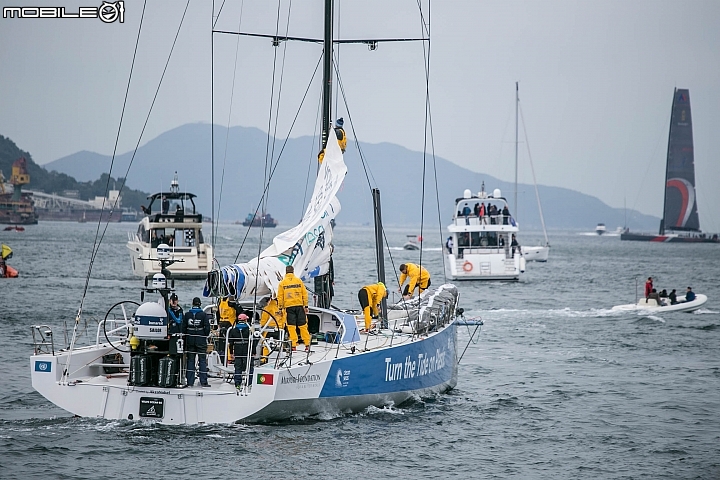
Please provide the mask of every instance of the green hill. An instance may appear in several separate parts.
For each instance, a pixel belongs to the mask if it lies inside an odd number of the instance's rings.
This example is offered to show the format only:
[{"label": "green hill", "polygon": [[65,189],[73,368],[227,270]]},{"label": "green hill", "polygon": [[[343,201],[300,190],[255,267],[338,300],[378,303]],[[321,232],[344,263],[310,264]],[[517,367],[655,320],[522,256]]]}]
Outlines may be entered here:
[{"label": "green hill", "polygon": [[[3,173],[8,183],[9,181],[13,162],[21,157],[25,157],[27,161],[27,169],[30,176],[30,183],[22,188],[30,190],[41,191],[45,193],[62,195],[62,191],[71,190],[77,191],[80,199],[88,200],[97,196],[104,196],[108,179],[108,175],[104,172],[97,181],[79,182],[67,174],[47,170],[33,161],[30,153],[22,150],[10,139],[0,135],[0,169]],[[147,193],[137,190],[133,190],[126,187],[122,193],[122,206],[134,208],[139,210],[141,205],[146,202]],[[110,178],[110,189],[121,188],[122,178]]]}]

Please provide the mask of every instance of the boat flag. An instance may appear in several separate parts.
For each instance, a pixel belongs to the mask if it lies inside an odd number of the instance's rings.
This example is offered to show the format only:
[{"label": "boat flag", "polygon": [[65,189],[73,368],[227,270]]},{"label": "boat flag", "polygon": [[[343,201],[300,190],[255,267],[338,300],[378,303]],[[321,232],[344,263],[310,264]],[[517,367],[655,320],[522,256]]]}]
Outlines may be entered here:
[{"label": "boat flag", "polygon": [[257,374],[257,384],[273,385],[274,381],[273,374]]}]

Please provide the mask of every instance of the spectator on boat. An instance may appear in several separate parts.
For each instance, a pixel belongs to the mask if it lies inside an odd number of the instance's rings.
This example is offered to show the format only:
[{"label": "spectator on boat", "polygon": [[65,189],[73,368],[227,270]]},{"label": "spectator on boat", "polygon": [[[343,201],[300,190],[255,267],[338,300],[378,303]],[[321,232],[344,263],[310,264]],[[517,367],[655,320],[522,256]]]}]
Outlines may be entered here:
[{"label": "spectator on boat", "polygon": [[496,219],[498,212],[497,208],[494,204],[490,204],[488,210],[488,214],[490,217],[490,224],[496,224]]},{"label": "spectator on boat", "polygon": [[470,232],[463,232],[458,234],[458,254],[459,258],[463,258],[464,250],[469,247],[470,243]]},{"label": "spectator on boat", "polygon": [[294,270],[293,266],[287,266],[284,279],[279,283],[277,295],[279,310],[284,314],[292,346],[292,350],[296,350],[296,346],[298,342],[298,335],[297,330],[300,329],[300,335],[305,345],[305,351],[310,352],[311,338],[308,330],[306,314],[308,313],[308,296],[306,287],[300,279],[294,275]]},{"label": "spectator on boat", "polygon": [[230,330],[228,334],[228,341],[232,352],[234,363],[234,381],[236,389],[240,389],[242,385],[243,372],[248,375],[247,385],[252,384],[252,377],[254,366],[252,361],[249,362],[249,372],[248,369],[248,356],[255,354],[256,343],[251,338],[252,336],[249,324],[249,319],[246,314],[242,313],[238,315],[236,323]]},{"label": "spectator on boat", "polygon": [[198,355],[200,385],[204,387],[209,387],[207,379],[207,337],[210,332],[210,324],[206,314],[201,307],[201,301],[199,297],[195,297],[192,302],[192,306],[191,310],[185,313],[182,326],[182,332],[185,336],[185,349],[187,353],[187,386],[193,387],[195,380],[195,356]]},{"label": "spectator on boat", "polygon": [[662,298],[668,298],[668,293],[666,289],[664,289],[659,293],[659,297]]},{"label": "spectator on boat", "polygon": [[363,332],[367,332],[370,331],[372,316],[377,317],[380,311],[379,306],[383,299],[387,297],[388,294],[385,285],[381,282],[380,282],[362,287],[358,293],[358,297],[364,316],[365,327]]},{"label": "spectator on boat", "polygon": [[480,204],[478,203],[477,202],[474,206],[473,210],[473,214],[478,217],[479,217],[480,211]]},{"label": "spectator on boat", "polygon": [[486,213],[486,207],[484,203],[485,202],[483,202],[480,207],[478,215],[479,217],[479,223],[486,224],[487,224]]},{"label": "spectator on boat", "polygon": [[509,220],[510,214],[510,213],[508,208],[506,204],[502,210],[503,220],[503,225],[507,225]]},{"label": "spectator on boat", "polygon": [[472,211],[471,210],[469,206],[469,205],[466,204],[462,210],[462,216],[466,217],[465,218],[465,224],[468,225],[469,225],[469,215],[470,217]]},{"label": "spectator on boat", "polygon": [[150,215],[152,211],[143,205],[141,205],[141,211],[146,215]]},{"label": "spectator on boat", "polygon": [[653,287],[653,282],[652,277],[648,277],[647,281],[645,283],[645,298],[647,299],[652,291]]},{"label": "spectator on boat", "polygon": [[343,127],[344,121],[342,117],[336,120],[336,125],[334,129],[337,140],[342,152],[345,153],[347,144],[347,139],[345,131]]},{"label": "spectator on boat", "polygon": [[671,305],[674,305],[678,303],[677,300],[676,289],[673,289],[668,296]]},{"label": "spectator on boat", "polygon": [[[430,286],[431,282],[429,273],[425,268],[413,263],[409,263],[405,264],[401,264],[399,269],[401,273],[399,280],[399,285],[398,292],[402,292],[403,298],[408,299],[413,296],[415,288],[418,287],[418,293],[420,294]],[[406,279],[408,279],[408,283],[403,290],[403,285]]]},{"label": "spectator on boat", "polygon": [[168,214],[170,206],[169,198],[168,200],[164,195],[162,198],[162,214]]},{"label": "spectator on boat", "polygon": [[652,299],[655,300],[658,306],[662,306],[662,304],[658,292],[657,294],[657,290],[653,288],[649,294],[647,299],[646,302],[647,304],[647,301]]},{"label": "spectator on boat", "polygon": [[696,294],[693,292],[691,287],[687,287],[687,289],[685,297],[685,302],[691,302],[695,300],[696,298]]},{"label": "spectator on boat", "polygon": [[512,234],[511,239],[511,244],[510,244],[512,252],[511,253],[511,257],[514,258],[515,253],[517,250],[518,254],[521,254],[521,247],[516,238],[516,234]]},{"label": "spectator on boat", "polygon": [[498,245],[499,247],[504,248],[505,246],[505,240],[503,235],[501,235],[499,236]]},{"label": "spectator on boat", "polygon": [[448,251],[449,254],[452,254],[453,246],[453,240],[452,236],[449,236],[446,241],[446,247]]}]

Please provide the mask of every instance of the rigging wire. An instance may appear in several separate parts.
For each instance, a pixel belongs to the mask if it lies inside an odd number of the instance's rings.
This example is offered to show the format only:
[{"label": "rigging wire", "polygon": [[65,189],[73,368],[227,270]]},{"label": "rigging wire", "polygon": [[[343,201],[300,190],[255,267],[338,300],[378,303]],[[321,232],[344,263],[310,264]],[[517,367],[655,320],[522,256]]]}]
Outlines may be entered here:
[{"label": "rigging wire", "polygon": [[[287,143],[296,123],[311,86],[322,60],[322,54],[319,58],[314,71],[302,100],[297,110],[294,118],[279,154],[274,164],[269,176],[268,181],[264,188],[261,198],[256,207],[255,214],[257,214],[262,204],[262,200],[266,194],[270,181],[274,175],[276,169],[287,145]],[[248,227],[235,259],[235,264],[237,261],[250,231],[250,227]]]},{"label": "rigging wire", "polygon": [[[260,237],[258,243],[258,248],[255,281],[254,289],[255,295],[253,302],[255,305],[257,297],[257,288],[259,280],[259,271],[260,257],[262,250],[262,245],[264,234],[264,220],[269,192],[269,188],[270,182],[269,173],[271,169],[275,142],[274,134],[271,142],[271,128],[273,117],[273,104],[275,96],[275,85],[277,69],[277,47],[274,51],[270,102],[268,119],[266,149],[264,171],[264,178],[265,188],[261,201],[262,207],[260,221]],[[278,35],[279,29],[281,0],[278,0],[277,9],[275,34]],[[282,69],[280,75],[280,85],[278,93],[276,112],[275,119],[276,124],[275,128],[277,128],[277,111],[280,101],[280,92],[282,85]],[[248,229],[252,227],[252,221],[251,224]]]},{"label": "rigging wire", "polygon": [[522,108],[519,104],[520,117],[523,128],[523,132],[525,137],[525,141],[533,179],[540,218],[542,224],[546,245],[549,246],[549,242],[546,231],[544,217],[539,195],[534,167],[530,151],[529,144],[529,140],[527,134],[526,127],[522,110]]},{"label": "rigging wire", "polygon": [[[437,169],[437,164],[435,152],[430,96],[429,85],[430,55],[430,12],[428,7],[428,17],[427,24],[424,20],[422,8],[419,0],[417,1],[420,8],[420,12],[421,24],[423,28],[424,34],[428,39],[425,67],[426,71],[426,132],[429,125],[430,144],[432,151],[432,156],[437,210],[438,220],[439,237],[441,248],[444,249],[444,238],[442,226]],[[444,250],[441,256],[442,261],[444,282],[447,282],[447,276]],[[426,53],[424,43],[423,45],[423,52]]]},{"label": "rigging wire", "polygon": [[[86,297],[92,270],[96,256],[99,250],[102,237],[98,240],[99,233],[102,220],[102,212],[105,206],[105,199],[108,196],[110,179],[112,175],[112,171],[117,152],[120,134],[123,122],[133,72],[138,48],[140,35],[142,30],[147,1],[146,0],[143,5],[132,61],[122,108],[112,156],[100,216],[96,230],[94,242],[86,276],[82,297],[76,318],[76,326],[83,311],[84,302]],[[126,178],[122,181],[120,192],[125,184]],[[112,213],[112,209],[108,218],[108,224]],[[74,344],[75,334],[73,334],[72,344]],[[115,204],[118,202],[116,198]],[[107,223],[105,228],[107,229]]]},{"label": "rigging wire", "polygon": [[[311,150],[306,177],[305,188],[301,205],[300,219],[302,220],[304,214],[305,208],[305,203],[307,199],[307,190],[308,190],[310,174],[313,164],[317,164],[318,160],[314,154],[315,148],[315,141],[318,136],[314,134],[312,138],[311,146]],[[319,99],[314,128],[313,131],[316,132],[320,130],[318,127],[320,120],[320,115],[322,107],[322,95]]]},{"label": "rigging wire", "polygon": [[[350,127],[352,131],[356,147],[358,149],[359,155],[369,189],[372,193],[372,184],[378,185],[367,162],[365,155],[359,142],[357,133],[352,120],[352,115],[348,103],[347,98],[339,71],[336,66],[335,70],[336,72],[338,86],[342,96]],[[389,258],[392,266],[396,281],[399,283],[399,276],[395,267],[394,259],[389,244],[386,232],[384,226],[381,230]],[[406,313],[408,308],[404,305]],[[371,183],[370,177],[372,177],[372,181]]]},{"label": "rigging wire", "polygon": [[[230,126],[233,105],[235,85],[237,73],[239,42],[240,37],[238,36],[236,43],[236,48],[232,82],[230,99],[225,143],[219,195],[217,221],[214,222],[215,226],[215,231],[213,235],[213,239],[217,236],[217,232],[220,216],[224,183],[227,155],[228,144],[229,140]],[[244,3],[244,0],[241,3],[238,29],[239,31],[242,24],[242,19]]]}]

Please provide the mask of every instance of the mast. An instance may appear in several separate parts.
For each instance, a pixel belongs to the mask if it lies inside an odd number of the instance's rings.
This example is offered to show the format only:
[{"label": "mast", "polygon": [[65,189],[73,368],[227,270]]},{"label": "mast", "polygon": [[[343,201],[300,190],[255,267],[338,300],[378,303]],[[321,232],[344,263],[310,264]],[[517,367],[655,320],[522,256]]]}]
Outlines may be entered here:
[{"label": "mast", "polygon": [[[373,188],[372,192],[375,230],[376,256],[378,279],[379,282],[385,283],[384,253],[383,244],[383,234],[380,197],[380,190],[377,188]],[[381,302],[381,318],[384,322],[387,317],[387,302],[384,297]]]},{"label": "mast", "polygon": [[333,0],[325,0],[324,36],[323,71],[323,90],[322,119],[320,145],[320,149],[323,149],[326,144],[332,120],[331,113],[332,81],[333,40]]},{"label": "mast", "polygon": [[516,96],[515,115],[516,119],[515,124],[515,180],[514,203],[514,210],[515,218],[519,217],[518,216],[517,187],[518,183],[518,113],[519,99],[518,82],[516,82]]},{"label": "mast", "polygon": [[[333,0],[325,0],[324,23],[323,78],[322,107],[322,119],[320,143],[320,150],[324,149],[327,143],[331,126],[332,74],[333,46]],[[316,276],[314,280],[314,288],[317,299],[317,306],[323,308],[330,308],[332,299],[331,294],[331,278],[333,272],[328,271],[328,273]],[[332,267],[332,255],[329,262]],[[318,163],[317,167],[319,172],[320,163]]]}]

